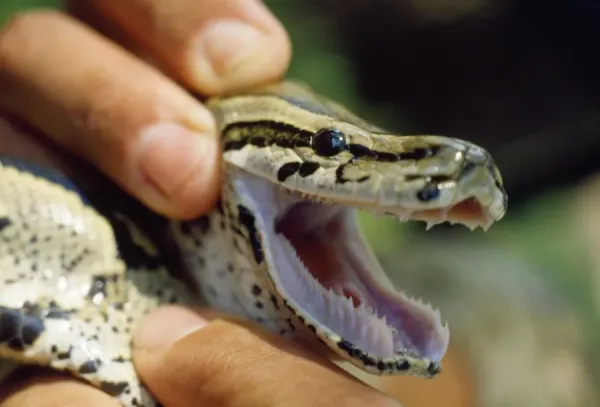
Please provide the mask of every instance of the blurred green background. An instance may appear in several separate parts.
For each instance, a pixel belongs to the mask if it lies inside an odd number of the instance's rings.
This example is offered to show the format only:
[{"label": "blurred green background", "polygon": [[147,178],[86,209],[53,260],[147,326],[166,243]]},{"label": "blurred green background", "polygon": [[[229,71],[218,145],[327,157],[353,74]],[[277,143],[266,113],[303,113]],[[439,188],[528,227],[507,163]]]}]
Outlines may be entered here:
[{"label": "blurred green background", "polygon": [[[556,362],[561,375],[576,360],[592,383],[598,381],[599,354],[598,307],[599,289],[595,273],[600,271],[593,254],[600,246],[593,233],[594,215],[600,203],[596,193],[599,184],[583,177],[578,181],[552,187],[536,189],[536,183],[529,186],[529,194],[513,209],[509,201],[508,216],[485,233],[480,231],[471,232],[461,227],[436,229],[423,234],[423,226],[399,224],[388,219],[361,214],[365,230],[377,253],[400,287],[409,287],[441,307],[443,316],[449,308],[450,327],[459,326],[457,337],[475,337],[480,326],[484,326],[488,314],[477,315],[472,325],[466,326],[460,321],[465,315],[487,309],[476,301],[492,301],[492,293],[504,293],[493,300],[493,312],[505,312],[494,320],[509,331],[512,323],[524,315],[530,315],[532,323],[554,323],[559,324],[539,341],[536,351],[540,352],[531,362],[532,370],[523,376],[523,380],[533,380],[527,391],[535,393],[550,382],[536,383],[536,376],[544,376],[534,368],[544,365],[539,360],[549,353],[543,350],[548,342],[564,334],[563,317],[573,324],[567,330],[577,330],[582,342],[568,342],[564,345],[572,352],[568,363],[562,360]],[[310,1],[271,0],[266,2],[288,29],[294,46],[294,54],[289,76],[304,80],[320,92],[341,102],[370,120],[402,132],[402,114],[389,102],[364,97],[357,83],[356,64],[345,55],[344,37],[330,16]],[[43,6],[57,6],[59,2],[50,0],[0,0],[0,21],[5,21],[14,13],[25,8]],[[490,344],[486,350],[472,350],[471,358],[481,359],[497,351],[509,361],[518,351],[516,347],[512,350]],[[480,406],[554,405],[546,400],[537,404],[520,395],[521,402],[494,402],[492,397],[480,396]],[[566,396],[557,405],[584,406],[596,395],[585,401],[573,401]],[[534,149],[545,144],[544,140],[533,144],[524,144]],[[542,302],[534,298],[541,289],[545,294]],[[419,276],[408,270],[426,268]],[[595,393],[591,386],[576,391]],[[506,180],[510,199],[512,178]],[[509,387],[507,376],[502,379],[504,386]],[[534,153],[525,151],[521,156],[528,157]],[[459,264],[467,270],[453,270]],[[447,295],[440,305],[436,299]],[[398,66],[398,75],[402,75],[402,65]],[[536,307],[543,307],[545,312],[538,311]],[[506,279],[505,284],[495,279]],[[521,362],[526,356],[516,358]]]}]

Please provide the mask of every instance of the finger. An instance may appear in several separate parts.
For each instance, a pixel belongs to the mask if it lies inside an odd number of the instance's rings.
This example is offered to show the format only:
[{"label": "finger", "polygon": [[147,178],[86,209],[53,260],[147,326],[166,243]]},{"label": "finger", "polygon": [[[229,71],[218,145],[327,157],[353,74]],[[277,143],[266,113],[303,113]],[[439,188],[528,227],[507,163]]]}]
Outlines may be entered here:
[{"label": "finger", "polygon": [[158,212],[170,216],[188,218],[198,215],[212,206],[219,189],[220,152],[213,116],[203,106],[169,79],[153,68],[141,62],[75,20],[56,12],[36,12],[18,16],[0,34],[0,106],[30,123],[59,143],[94,164],[130,192]]},{"label": "finger", "polygon": [[333,404],[347,406],[398,406],[397,402],[358,381],[331,364],[279,337],[264,333],[247,324],[220,319],[208,323],[192,311],[173,306],[163,308],[150,315],[142,324],[134,342],[134,359],[140,376],[162,403],[170,407],[193,407],[203,405],[214,405],[232,407],[259,406],[329,406]]},{"label": "finger", "polygon": [[0,387],[0,407],[78,407],[82,406],[93,407],[121,407],[117,401],[98,389],[70,377],[37,369],[26,368],[3,383]]},{"label": "finger", "polygon": [[148,0],[71,0],[72,7],[92,7],[108,18],[117,22],[132,37],[146,49],[154,55],[187,85],[206,95],[226,92],[275,80],[284,74],[290,61],[290,42],[285,30],[279,22],[259,0],[174,0],[170,1]]}]

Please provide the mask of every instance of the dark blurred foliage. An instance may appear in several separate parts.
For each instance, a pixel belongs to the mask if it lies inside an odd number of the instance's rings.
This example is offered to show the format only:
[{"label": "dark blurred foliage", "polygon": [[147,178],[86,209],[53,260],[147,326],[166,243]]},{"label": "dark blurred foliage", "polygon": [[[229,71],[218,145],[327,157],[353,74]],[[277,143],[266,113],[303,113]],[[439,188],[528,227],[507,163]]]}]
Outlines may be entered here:
[{"label": "dark blurred foliage", "polygon": [[468,139],[484,146],[492,152],[504,175],[512,206],[544,190],[576,181],[600,168],[600,30],[600,2],[595,0],[523,1],[491,0],[466,0],[458,2],[447,0],[308,0],[337,32],[345,55],[355,68],[357,87],[367,101],[388,102],[401,112],[402,130],[423,133],[439,133]]}]

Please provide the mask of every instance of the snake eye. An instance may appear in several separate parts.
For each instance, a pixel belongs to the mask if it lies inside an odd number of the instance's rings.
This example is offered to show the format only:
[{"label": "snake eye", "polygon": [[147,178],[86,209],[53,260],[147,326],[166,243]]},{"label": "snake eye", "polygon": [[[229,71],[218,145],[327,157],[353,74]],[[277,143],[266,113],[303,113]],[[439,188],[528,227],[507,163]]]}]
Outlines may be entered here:
[{"label": "snake eye", "polygon": [[312,142],[312,146],[316,153],[321,156],[326,157],[334,156],[345,149],[346,142],[344,134],[339,130],[332,128],[326,128],[318,131],[313,137]]}]

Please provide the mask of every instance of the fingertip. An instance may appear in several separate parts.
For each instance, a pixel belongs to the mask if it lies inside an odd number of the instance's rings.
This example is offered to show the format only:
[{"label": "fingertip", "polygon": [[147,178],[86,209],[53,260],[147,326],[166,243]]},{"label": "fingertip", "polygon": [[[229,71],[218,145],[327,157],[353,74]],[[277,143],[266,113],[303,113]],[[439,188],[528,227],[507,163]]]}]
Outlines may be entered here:
[{"label": "fingertip", "polygon": [[141,132],[139,160],[140,187],[142,199],[155,210],[168,216],[180,219],[191,219],[209,210],[217,198],[220,187],[220,144],[210,131],[204,133],[191,130],[179,124],[167,122],[151,125]]},{"label": "fingertip", "polygon": [[249,22],[231,19],[223,19],[208,23],[197,34],[190,48],[188,61],[191,84],[207,95],[223,93],[254,86],[277,80],[285,74],[291,58],[291,47],[286,31],[282,28],[276,28],[266,31]]},{"label": "fingertip", "polygon": [[276,80],[283,76],[287,70],[291,57],[291,43],[285,28],[272,12],[259,0],[197,1],[184,1],[166,2],[142,0],[91,0],[92,4],[104,15],[120,23],[122,27],[141,47],[141,54],[152,54],[156,62],[163,70],[176,77],[187,86],[206,96],[226,93],[256,86]]}]

